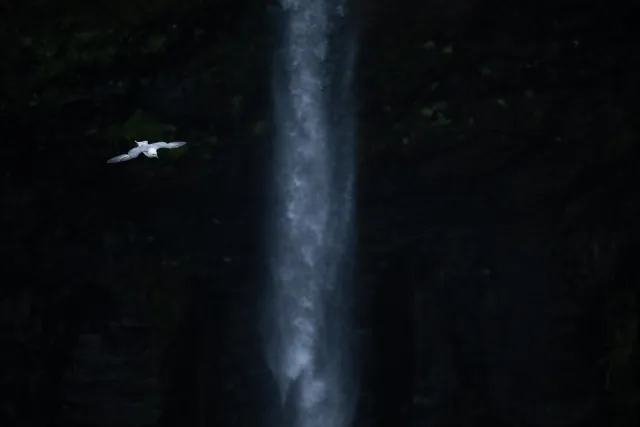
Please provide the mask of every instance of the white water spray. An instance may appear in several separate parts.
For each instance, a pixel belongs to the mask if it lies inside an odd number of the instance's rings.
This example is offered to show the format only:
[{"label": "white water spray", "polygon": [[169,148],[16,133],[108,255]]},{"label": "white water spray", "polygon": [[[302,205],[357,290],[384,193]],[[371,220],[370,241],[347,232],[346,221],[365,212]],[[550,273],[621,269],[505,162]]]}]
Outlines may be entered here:
[{"label": "white water spray", "polygon": [[273,234],[270,242],[272,278],[269,313],[265,320],[270,326],[266,333],[269,362],[279,385],[283,404],[294,427],[345,427],[350,424],[355,400],[354,374],[351,362],[352,358],[348,304],[351,283],[354,231],[353,193],[355,153],[353,106],[351,95],[355,39],[347,24],[346,0],[280,0],[286,18],[283,46],[277,53],[274,76],[274,92],[276,119],[275,193],[277,198]]}]

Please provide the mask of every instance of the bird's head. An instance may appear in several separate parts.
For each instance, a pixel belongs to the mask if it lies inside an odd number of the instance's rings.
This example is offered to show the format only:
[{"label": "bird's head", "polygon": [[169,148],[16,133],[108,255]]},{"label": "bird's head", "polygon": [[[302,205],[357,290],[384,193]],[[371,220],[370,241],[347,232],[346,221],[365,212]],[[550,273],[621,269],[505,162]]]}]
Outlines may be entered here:
[{"label": "bird's head", "polygon": [[146,153],[148,157],[157,158],[158,158],[157,150],[156,148],[152,148],[150,149],[149,149],[147,153]]}]

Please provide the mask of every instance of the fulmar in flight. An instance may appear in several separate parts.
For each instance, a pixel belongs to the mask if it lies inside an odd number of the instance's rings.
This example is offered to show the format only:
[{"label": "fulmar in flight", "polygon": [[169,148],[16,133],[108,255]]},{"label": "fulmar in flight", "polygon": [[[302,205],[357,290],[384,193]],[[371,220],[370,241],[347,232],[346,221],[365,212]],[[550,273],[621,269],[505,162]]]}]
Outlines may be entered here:
[{"label": "fulmar in flight", "polygon": [[183,141],[177,142],[157,142],[149,144],[148,141],[135,141],[137,146],[131,149],[128,153],[114,157],[108,160],[107,163],[116,163],[130,160],[138,157],[141,153],[150,158],[158,158],[157,150],[163,148],[173,149],[176,148],[181,147],[187,143]]}]

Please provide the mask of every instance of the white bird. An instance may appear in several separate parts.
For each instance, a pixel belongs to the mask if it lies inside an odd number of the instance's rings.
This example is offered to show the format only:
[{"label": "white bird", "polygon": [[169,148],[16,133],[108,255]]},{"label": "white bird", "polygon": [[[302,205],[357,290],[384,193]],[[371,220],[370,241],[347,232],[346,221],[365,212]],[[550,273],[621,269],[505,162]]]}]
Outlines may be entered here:
[{"label": "white bird", "polygon": [[183,141],[177,142],[157,142],[149,144],[148,141],[135,141],[137,146],[131,149],[128,153],[114,157],[108,160],[107,163],[114,163],[126,161],[136,158],[142,153],[147,157],[154,158],[158,158],[157,149],[164,148],[172,149],[180,147],[187,143]]}]

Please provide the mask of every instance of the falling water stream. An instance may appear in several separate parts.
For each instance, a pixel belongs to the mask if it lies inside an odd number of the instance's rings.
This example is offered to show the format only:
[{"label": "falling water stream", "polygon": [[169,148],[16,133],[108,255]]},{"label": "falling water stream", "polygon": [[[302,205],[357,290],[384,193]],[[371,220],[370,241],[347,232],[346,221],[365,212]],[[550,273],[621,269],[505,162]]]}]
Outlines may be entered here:
[{"label": "falling water stream", "polygon": [[351,329],[353,323],[349,316],[354,235],[355,228],[353,191],[355,171],[355,139],[352,85],[355,51],[355,37],[350,20],[346,0],[279,0],[283,15],[282,41],[275,55],[273,85],[276,128],[273,191],[275,198],[271,237],[269,245],[271,277],[268,316],[262,320],[270,325],[265,328],[266,348],[269,364],[279,387],[283,411],[292,427],[345,427],[351,423],[355,394]]}]

